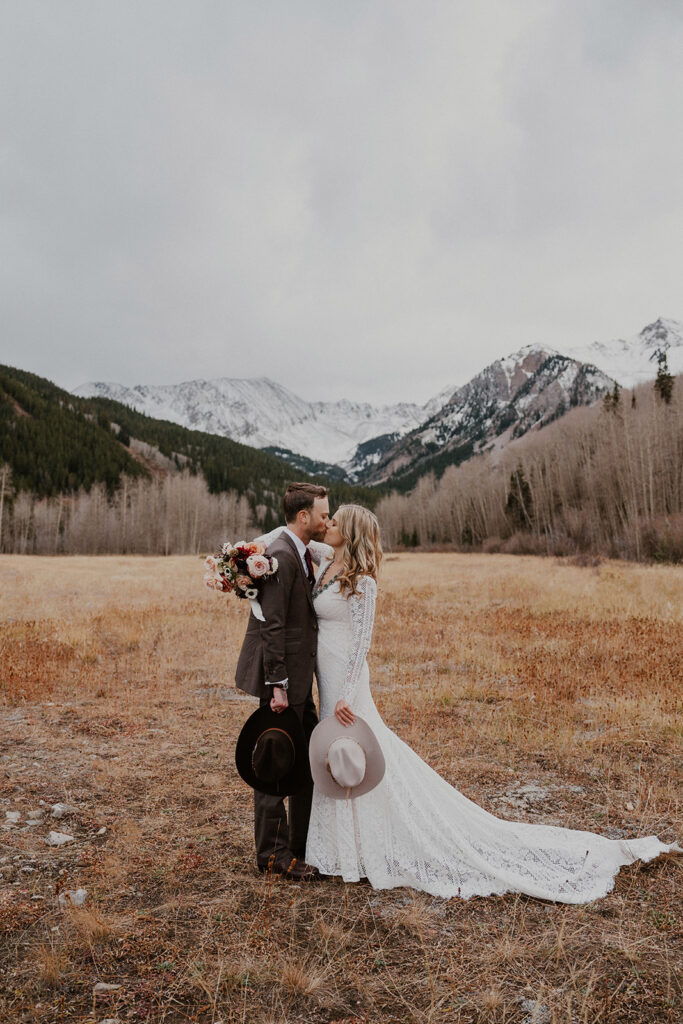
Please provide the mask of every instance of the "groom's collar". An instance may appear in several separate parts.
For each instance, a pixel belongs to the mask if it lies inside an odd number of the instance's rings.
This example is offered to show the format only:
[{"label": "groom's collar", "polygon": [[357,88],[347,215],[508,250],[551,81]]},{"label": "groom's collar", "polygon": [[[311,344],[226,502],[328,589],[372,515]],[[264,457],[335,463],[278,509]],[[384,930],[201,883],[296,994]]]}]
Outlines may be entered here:
[{"label": "groom's collar", "polygon": [[301,559],[304,562],[307,547],[301,539],[286,526],[285,525],[284,531],[294,543]]}]

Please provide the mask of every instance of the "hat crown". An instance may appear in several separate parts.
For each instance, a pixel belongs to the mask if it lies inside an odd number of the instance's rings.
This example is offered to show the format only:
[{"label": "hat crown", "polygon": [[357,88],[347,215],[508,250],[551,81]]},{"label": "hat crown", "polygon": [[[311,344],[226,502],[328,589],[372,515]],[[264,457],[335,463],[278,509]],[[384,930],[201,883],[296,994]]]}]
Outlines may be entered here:
[{"label": "hat crown", "polygon": [[260,781],[268,783],[276,783],[287,775],[292,769],[295,758],[294,747],[290,737],[281,730],[272,728],[264,731],[258,738],[252,752],[252,767],[255,775]]},{"label": "hat crown", "polygon": [[365,779],[366,769],[366,755],[361,745],[355,740],[344,737],[339,737],[330,744],[327,753],[327,762],[330,773],[338,785],[346,789],[358,786]]}]

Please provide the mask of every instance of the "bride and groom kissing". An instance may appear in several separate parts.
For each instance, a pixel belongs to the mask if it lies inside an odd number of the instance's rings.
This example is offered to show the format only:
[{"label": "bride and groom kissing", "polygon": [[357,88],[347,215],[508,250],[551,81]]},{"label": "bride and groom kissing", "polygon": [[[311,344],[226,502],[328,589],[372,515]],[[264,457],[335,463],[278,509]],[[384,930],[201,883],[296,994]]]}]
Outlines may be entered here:
[{"label": "bride and groom kissing", "polygon": [[[259,596],[262,619],[251,613],[236,671],[236,687],[260,699],[260,708],[246,721],[237,743],[236,760],[239,773],[254,789],[254,827],[257,867],[293,880],[313,881],[329,874],[353,883],[365,878],[376,889],[408,886],[441,897],[468,897],[512,892],[565,903],[587,903],[610,892],[620,866],[681,848],[652,837],[616,841],[585,831],[499,819],[471,801],[437,774],[383,722],[372,697],[367,657],[371,644],[382,552],[379,527],[373,512],[359,505],[342,505],[331,518],[326,488],[307,483],[292,483],[282,499],[286,525],[258,539],[277,560],[277,572],[263,581]],[[320,724],[312,693],[315,673],[320,703]]]}]

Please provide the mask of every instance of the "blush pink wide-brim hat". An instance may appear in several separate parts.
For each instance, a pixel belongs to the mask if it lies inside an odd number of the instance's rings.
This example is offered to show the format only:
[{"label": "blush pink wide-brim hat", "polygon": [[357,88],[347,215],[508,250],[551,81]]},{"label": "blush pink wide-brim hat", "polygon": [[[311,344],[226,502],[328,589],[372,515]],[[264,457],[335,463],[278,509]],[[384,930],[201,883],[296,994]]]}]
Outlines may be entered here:
[{"label": "blush pink wide-brim hat", "polygon": [[310,736],[309,753],[311,772],[315,786],[323,795],[342,800],[361,796],[375,788],[385,775],[385,760],[377,738],[365,720],[356,715],[352,726],[344,726],[333,716],[326,718],[317,725]]}]

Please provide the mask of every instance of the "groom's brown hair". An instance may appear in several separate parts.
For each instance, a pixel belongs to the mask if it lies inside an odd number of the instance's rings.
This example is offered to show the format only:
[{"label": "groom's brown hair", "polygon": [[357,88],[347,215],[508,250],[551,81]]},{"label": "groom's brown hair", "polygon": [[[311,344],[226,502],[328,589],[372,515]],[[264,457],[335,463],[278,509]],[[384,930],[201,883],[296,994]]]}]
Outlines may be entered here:
[{"label": "groom's brown hair", "polygon": [[292,482],[288,486],[283,499],[283,505],[286,523],[294,522],[299,511],[312,509],[315,499],[326,497],[328,492],[325,487],[304,482]]}]

